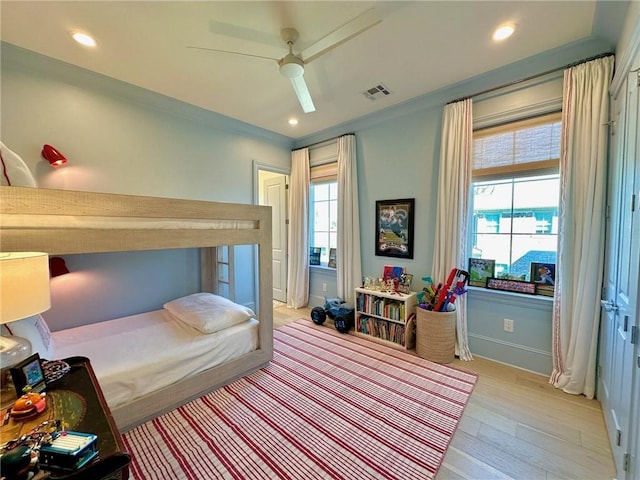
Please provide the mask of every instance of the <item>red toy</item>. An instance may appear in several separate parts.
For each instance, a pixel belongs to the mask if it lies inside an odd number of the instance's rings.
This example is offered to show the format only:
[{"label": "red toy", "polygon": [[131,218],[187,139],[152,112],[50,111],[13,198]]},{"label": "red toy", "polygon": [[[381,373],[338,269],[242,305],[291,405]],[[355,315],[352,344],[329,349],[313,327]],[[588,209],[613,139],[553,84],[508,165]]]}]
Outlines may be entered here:
[{"label": "red toy", "polygon": [[453,268],[450,273],[444,286],[440,285],[437,289],[433,306],[434,311],[444,312],[448,311],[448,305],[454,303],[457,295],[460,295],[466,292],[465,287],[469,279],[469,273],[464,270],[456,268]]}]

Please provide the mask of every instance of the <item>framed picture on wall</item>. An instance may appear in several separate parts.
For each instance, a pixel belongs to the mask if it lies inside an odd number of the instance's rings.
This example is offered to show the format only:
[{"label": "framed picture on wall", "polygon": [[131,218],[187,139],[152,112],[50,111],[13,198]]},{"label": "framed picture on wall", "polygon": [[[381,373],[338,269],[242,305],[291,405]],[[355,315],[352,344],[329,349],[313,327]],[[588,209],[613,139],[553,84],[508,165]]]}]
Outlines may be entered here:
[{"label": "framed picture on wall", "polygon": [[413,254],[415,203],[415,199],[399,199],[395,200],[384,200],[376,201],[375,213],[376,217],[375,244],[375,254],[379,256],[395,257],[400,258],[413,259]]}]

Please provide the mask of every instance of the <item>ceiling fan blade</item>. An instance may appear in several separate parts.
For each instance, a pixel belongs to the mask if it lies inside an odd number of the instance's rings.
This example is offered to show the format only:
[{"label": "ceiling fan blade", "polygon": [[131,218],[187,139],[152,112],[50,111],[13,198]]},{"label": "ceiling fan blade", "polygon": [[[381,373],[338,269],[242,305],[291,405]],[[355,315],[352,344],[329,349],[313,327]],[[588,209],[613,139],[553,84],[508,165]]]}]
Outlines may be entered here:
[{"label": "ceiling fan blade", "polygon": [[315,111],[315,107],[308,89],[306,84],[302,75],[290,79],[295,92],[297,96],[304,113],[310,113]]},{"label": "ceiling fan blade", "polygon": [[375,8],[371,8],[342,26],[338,28],[321,39],[303,50],[300,54],[306,64],[335,48],[350,39],[356,36],[381,22],[381,20]]},{"label": "ceiling fan blade", "polygon": [[250,54],[240,52],[223,50],[203,47],[187,46],[187,48],[201,50],[217,52],[230,54],[246,56],[250,57],[266,59],[270,60],[279,61],[280,59],[272,57]]}]

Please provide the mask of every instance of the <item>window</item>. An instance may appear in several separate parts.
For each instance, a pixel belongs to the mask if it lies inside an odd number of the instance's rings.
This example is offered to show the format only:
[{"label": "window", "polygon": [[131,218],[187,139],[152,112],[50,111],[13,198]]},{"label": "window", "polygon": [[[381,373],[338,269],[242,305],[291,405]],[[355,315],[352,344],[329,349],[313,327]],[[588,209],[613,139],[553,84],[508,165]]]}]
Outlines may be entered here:
[{"label": "window", "polygon": [[560,194],[559,165],[561,121],[559,113],[480,130],[474,132],[474,161],[471,194],[470,257],[495,260],[495,276],[530,281],[531,262],[556,263],[558,224],[558,205]]},{"label": "window", "polygon": [[329,259],[330,248],[337,248],[337,239],[338,187],[336,181],[321,181],[323,182],[312,183],[310,187],[310,247],[319,247],[321,251],[320,261],[321,265],[327,266]]},{"label": "window", "polygon": [[311,248],[320,248],[320,265],[327,267],[329,262],[330,250],[337,248],[338,199],[337,172],[337,159],[334,155],[321,155],[316,164],[311,166],[310,173],[310,195],[309,242]]}]

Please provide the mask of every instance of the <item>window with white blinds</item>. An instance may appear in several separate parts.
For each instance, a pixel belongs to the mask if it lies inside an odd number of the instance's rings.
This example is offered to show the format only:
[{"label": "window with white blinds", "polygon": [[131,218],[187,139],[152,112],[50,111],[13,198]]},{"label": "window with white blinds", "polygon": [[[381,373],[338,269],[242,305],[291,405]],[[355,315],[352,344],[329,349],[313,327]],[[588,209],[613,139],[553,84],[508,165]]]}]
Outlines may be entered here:
[{"label": "window with white blinds", "polygon": [[473,178],[493,177],[520,172],[526,172],[538,174],[558,168],[559,162],[561,126],[561,112],[551,114],[475,131],[473,145]]},{"label": "window with white blinds", "polygon": [[310,167],[310,179],[311,183],[316,183],[330,181],[337,181],[337,162],[333,162],[324,164]]},{"label": "window with white blinds", "polygon": [[[559,169],[561,125],[561,112],[474,131],[471,196],[469,257],[487,260],[483,265],[494,265],[491,275],[495,277],[539,282],[538,269],[544,267],[555,271],[558,228],[558,207],[560,192]],[[541,292],[549,293],[549,289],[540,288]]]}]

